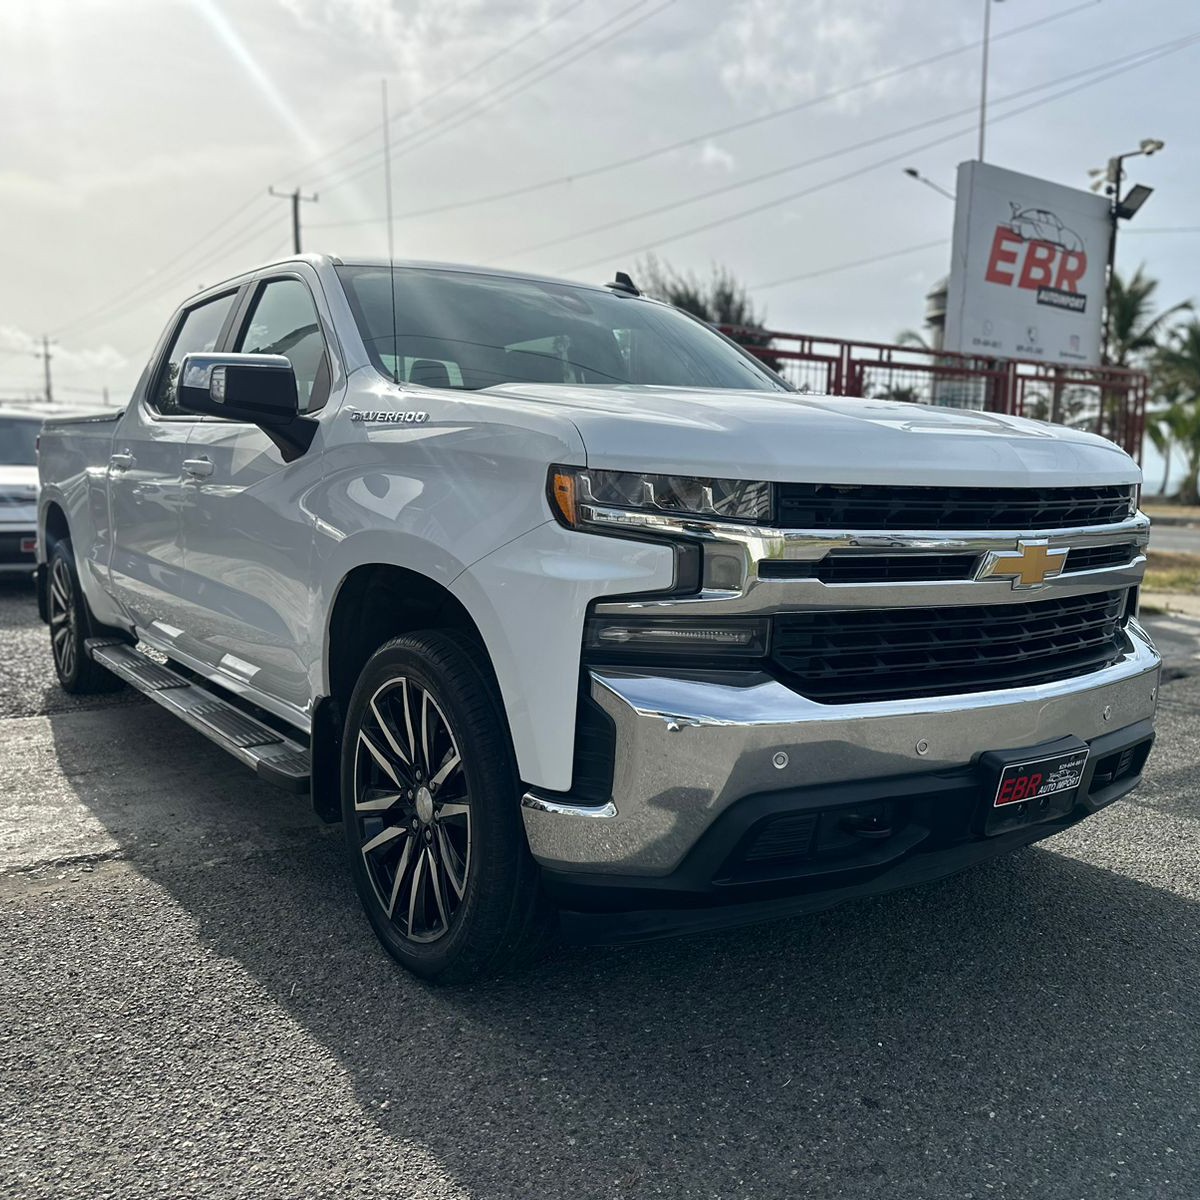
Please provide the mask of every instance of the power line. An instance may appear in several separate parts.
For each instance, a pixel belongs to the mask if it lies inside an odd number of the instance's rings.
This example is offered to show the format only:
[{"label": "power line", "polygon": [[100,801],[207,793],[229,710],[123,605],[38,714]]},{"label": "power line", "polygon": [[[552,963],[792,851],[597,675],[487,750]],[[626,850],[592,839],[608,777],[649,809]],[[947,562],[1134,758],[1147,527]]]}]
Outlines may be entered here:
[{"label": "power line", "polygon": [[[908,158],[912,155],[953,141],[978,128],[973,125],[918,145],[814,185],[660,238],[561,269],[562,274],[587,269],[615,259],[623,259],[763,212]],[[1107,80],[1122,73],[1184,49],[1200,40],[1200,34],[1192,34],[1168,44],[1169,48],[1154,53],[1142,52],[1139,59],[1051,95],[1011,110],[993,119],[993,123],[1008,119]]]},{"label": "power line", "polygon": [[[543,59],[476,99],[412,133],[392,148],[393,157],[423,146],[515,96],[613,41],[672,6],[677,0],[664,0],[655,8],[615,30],[606,37],[597,39],[596,35],[645,6],[650,0],[635,0],[635,2],[559,51]],[[375,150],[340,169],[354,172],[339,179],[335,172],[331,182],[319,179],[324,191],[343,186],[373,171],[381,160],[381,151]],[[563,58],[563,52],[579,47],[573,55]],[[365,169],[354,171],[355,166],[366,163]],[[545,66],[539,75],[534,73]]]},{"label": "power line", "polygon": [[752,292],[762,291],[786,284],[798,282],[864,266],[873,265],[880,262],[947,245],[951,239],[944,238],[909,246],[896,250],[838,264],[752,286],[747,289]]},{"label": "power line", "polygon": [[[172,257],[154,269],[150,275],[116,293],[103,303],[52,331],[56,334],[74,330],[128,297],[159,281],[169,269],[189,256],[212,237],[230,225],[261,200],[261,193],[256,193],[219,222]],[[588,0],[574,0],[524,34],[486,57],[469,69],[423,97],[403,113],[397,115],[393,120],[411,114],[432,100],[515,49],[578,8]],[[314,166],[336,156],[375,133],[377,127],[373,127],[336,150],[329,152],[300,167],[296,173],[306,173]]]},{"label": "power line", "polygon": [[112,296],[104,303],[52,331],[56,335],[75,329],[89,320],[93,316],[104,312],[113,304],[151,284],[168,269],[188,256],[211,237],[233,222],[262,198],[258,193],[234,210],[214,226],[174,256],[158,266],[147,276]]},{"label": "power line", "polygon": [[1191,234],[1200,233],[1200,226],[1158,227],[1148,227],[1142,228],[1135,226],[1130,226],[1122,228],[1122,233],[1128,234],[1132,233],[1141,234]]},{"label": "power line", "polygon": [[[521,46],[583,5],[588,0],[575,0],[569,3],[512,41],[504,45],[437,88],[423,96],[407,108],[385,118],[391,124],[411,115],[438,97],[479,73],[492,64]],[[296,168],[293,174],[307,174],[318,166],[379,133],[381,126],[375,125],[339,146]],[[344,171],[356,164],[351,163],[335,169]]]},{"label": "power line", "polygon": [[[659,215],[754,185],[791,172],[827,161],[950,121],[977,110],[974,104],[911,124],[903,128],[838,147],[826,152],[701,192],[691,193],[684,198],[610,220],[583,230],[576,231],[515,250],[505,257],[516,258],[571,241],[590,236],[632,222]],[[993,100],[993,104],[1001,104],[1050,88],[1067,81],[1104,71],[1174,42],[1167,42],[1155,47],[1129,54],[1027,87]]]},{"label": "power line", "polygon": [[[211,267],[221,262],[221,255],[230,255],[274,230],[277,225],[277,215],[271,211],[264,222],[261,215],[257,218],[252,229],[247,232],[245,227],[207,254],[205,268]],[[99,328],[128,313],[155,302],[169,292],[176,292],[188,275],[194,276],[195,266],[190,266],[171,277],[162,288],[151,294],[137,299],[129,304],[109,309],[101,318],[90,325],[90,329]],[[198,286],[193,286],[189,294],[202,289]]]},{"label": "power line", "polygon": [[[528,195],[552,187],[576,182],[642,163],[713,138],[739,132],[788,115],[796,113],[975,49],[982,44],[978,39],[804,100],[744,120],[713,128],[661,146],[603,164],[528,185],[397,214],[397,220],[411,219]],[[997,42],[1095,6],[1100,0],[1087,1],[994,35],[992,41]],[[312,228],[332,228],[377,223],[384,218],[374,217],[336,222],[324,222]]]}]

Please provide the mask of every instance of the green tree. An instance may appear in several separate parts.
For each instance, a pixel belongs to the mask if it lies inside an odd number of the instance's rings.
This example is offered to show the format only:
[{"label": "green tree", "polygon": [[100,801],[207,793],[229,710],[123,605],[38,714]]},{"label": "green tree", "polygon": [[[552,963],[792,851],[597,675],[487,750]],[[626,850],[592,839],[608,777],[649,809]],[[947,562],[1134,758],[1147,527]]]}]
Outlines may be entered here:
[{"label": "green tree", "polygon": [[1186,466],[1185,477],[1178,498],[1185,504],[1200,504],[1200,320],[1193,319],[1174,331],[1169,342],[1158,354],[1156,365],[1160,386],[1174,398],[1167,409],[1160,415],[1163,426],[1172,443],[1182,451]]},{"label": "green tree", "polygon": [[1172,321],[1183,313],[1193,311],[1192,301],[1186,300],[1158,312],[1153,309],[1159,281],[1145,275],[1144,265],[1140,265],[1128,280],[1118,272],[1113,273],[1110,292],[1111,316],[1109,339],[1109,356],[1113,365],[1127,367],[1146,361],[1153,356]]},{"label": "green tree", "polygon": [[736,327],[731,337],[746,348],[755,350],[757,357],[772,369],[779,370],[779,360],[764,352],[772,344],[765,330],[766,313],[757,311],[744,286],[739,283],[726,267],[713,266],[709,279],[704,280],[691,273],[682,273],[661,262],[657,257],[651,254],[637,264],[637,286],[646,294],[671,304],[713,325]]}]

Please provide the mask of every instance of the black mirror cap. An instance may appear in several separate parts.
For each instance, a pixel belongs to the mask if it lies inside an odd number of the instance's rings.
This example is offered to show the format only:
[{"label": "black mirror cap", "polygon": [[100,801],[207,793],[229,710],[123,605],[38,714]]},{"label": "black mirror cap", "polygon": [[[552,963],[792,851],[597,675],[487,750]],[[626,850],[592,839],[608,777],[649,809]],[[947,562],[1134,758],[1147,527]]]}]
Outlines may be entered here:
[{"label": "black mirror cap", "polygon": [[298,387],[293,367],[285,356],[265,354],[203,354],[186,354],[181,365],[177,398],[180,409],[193,413],[260,425],[264,428],[288,425],[299,416]]},{"label": "black mirror cap", "polygon": [[291,362],[281,354],[187,354],[181,362],[177,392],[177,405],[186,412],[256,425],[267,435],[280,451],[285,462],[292,462],[311,447],[318,424],[314,419],[300,415],[297,382]]}]

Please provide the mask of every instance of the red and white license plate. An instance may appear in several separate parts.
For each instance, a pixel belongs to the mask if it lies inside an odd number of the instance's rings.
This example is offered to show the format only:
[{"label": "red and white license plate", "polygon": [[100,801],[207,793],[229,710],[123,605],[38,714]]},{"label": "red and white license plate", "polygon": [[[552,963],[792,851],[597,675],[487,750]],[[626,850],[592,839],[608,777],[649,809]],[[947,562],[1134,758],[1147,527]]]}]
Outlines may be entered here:
[{"label": "red and white license plate", "polygon": [[1090,750],[1085,747],[1079,749],[1006,765],[1001,773],[994,799],[994,807],[999,808],[1030,802],[1038,802],[1052,796],[1077,790],[1081,783]]}]

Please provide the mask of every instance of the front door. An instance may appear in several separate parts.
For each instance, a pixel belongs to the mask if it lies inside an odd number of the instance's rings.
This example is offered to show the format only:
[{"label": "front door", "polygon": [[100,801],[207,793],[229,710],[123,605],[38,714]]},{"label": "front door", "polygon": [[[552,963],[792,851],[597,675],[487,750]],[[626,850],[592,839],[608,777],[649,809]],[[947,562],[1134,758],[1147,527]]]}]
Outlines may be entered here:
[{"label": "front door", "polygon": [[[193,491],[183,517],[192,628],[203,658],[233,689],[256,693],[260,701],[281,701],[280,716],[308,707],[314,655],[319,656],[323,630],[313,584],[314,528],[307,497],[321,479],[320,432],[310,451],[288,464],[265,434],[253,425],[214,420],[199,422],[192,431],[187,456],[193,471],[203,471],[188,486]],[[330,359],[314,299],[306,280],[292,276],[259,281],[233,348],[237,351],[286,355],[295,369],[301,412],[313,413],[324,406],[330,391]]]},{"label": "front door", "polygon": [[174,645],[186,631],[181,585],[184,570],[181,507],[188,501],[185,468],[188,437],[198,419],[181,412],[175,399],[178,370],[184,354],[214,349],[233,310],[236,290],[183,311],[166,350],[148,377],[144,394],[136,395],[117,426],[108,467],[108,487],[111,507],[113,540],[108,566],[109,590],[140,631],[159,643]]}]

